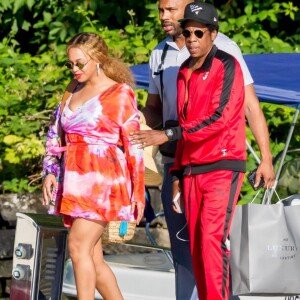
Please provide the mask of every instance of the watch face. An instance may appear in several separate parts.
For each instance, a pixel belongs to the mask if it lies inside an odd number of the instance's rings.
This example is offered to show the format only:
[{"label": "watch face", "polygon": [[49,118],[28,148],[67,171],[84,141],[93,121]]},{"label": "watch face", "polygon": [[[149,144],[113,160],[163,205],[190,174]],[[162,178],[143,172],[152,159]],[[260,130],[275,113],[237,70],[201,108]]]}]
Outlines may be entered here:
[{"label": "watch face", "polygon": [[166,129],[166,131],[165,132],[168,137],[172,137],[173,135],[173,131],[170,129]]}]

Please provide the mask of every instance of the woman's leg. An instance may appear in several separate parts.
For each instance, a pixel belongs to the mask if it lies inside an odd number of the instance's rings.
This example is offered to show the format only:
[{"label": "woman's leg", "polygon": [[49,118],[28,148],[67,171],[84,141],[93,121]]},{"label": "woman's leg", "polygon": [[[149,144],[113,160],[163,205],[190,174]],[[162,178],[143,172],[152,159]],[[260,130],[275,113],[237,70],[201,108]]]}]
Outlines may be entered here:
[{"label": "woman's leg", "polygon": [[99,240],[94,248],[94,252],[93,259],[96,272],[96,288],[105,300],[111,299],[115,300],[123,299],[115,276],[111,269],[104,260],[103,256],[103,252],[101,240]]},{"label": "woman's leg", "polygon": [[[101,249],[98,244],[105,227],[105,222],[98,222],[85,219],[79,218],[74,220],[73,224],[70,230],[68,241],[69,248],[69,252],[73,265],[76,284],[78,300],[94,300],[95,289],[97,281],[97,288],[98,286],[98,276],[99,268],[95,266],[94,259],[94,254],[96,257],[95,249]],[[109,278],[103,279],[108,282],[109,288],[104,290],[106,294],[104,298],[107,300],[123,299],[118,288],[117,284],[111,284]],[[102,252],[98,254],[101,259],[102,256]]]}]

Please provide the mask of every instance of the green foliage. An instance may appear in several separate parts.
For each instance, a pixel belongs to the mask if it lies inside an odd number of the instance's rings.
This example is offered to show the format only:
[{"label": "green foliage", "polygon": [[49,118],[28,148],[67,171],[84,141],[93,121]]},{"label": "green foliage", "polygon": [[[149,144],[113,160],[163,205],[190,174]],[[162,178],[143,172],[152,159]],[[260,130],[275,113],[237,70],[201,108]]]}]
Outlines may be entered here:
[{"label": "green foliage", "polygon": [[[2,28],[0,30],[0,38],[8,37],[10,45],[17,46],[26,52],[30,48],[31,53],[46,51],[49,43],[64,44],[71,37],[81,31],[94,31],[106,26],[111,29],[118,28],[123,28],[129,23],[131,13],[131,21],[133,21],[132,16],[138,11],[140,20],[136,20],[130,24],[135,27],[137,23],[143,24],[146,18],[148,18],[149,10],[157,10],[157,6],[149,1],[138,2],[131,0],[125,2],[115,1],[111,1],[93,0],[89,1],[77,0],[18,0],[16,1],[4,0],[0,2],[0,16]],[[157,33],[153,31],[144,38],[147,45],[151,35]],[[157,21],[151,25],[146,22],[145,27],[149,27],[153,28]],[[133,34],[134,29],[129,26],[128,30],[130,34]],[[150,18],[152,22],[154,13],[150,13]],[[140,36],[141,27],[139,27],[139,33],[134,36]],[[143,51],[140,48],[139,52]],[[122,34],[118,40],[122,37]]]},{"label": "green foliage", "polygon": [[147,91],[142,89],[136,89],[135,92],[136,97],[138,100],[138,106],[140,110],[145,106],[147,98]]},{"label": "green foliage", "polygon": [[25,185],[28,187],[24,190],[32,190],[31,184],[40,183],[41,157],[44,152],[44,148],[43,143],[49,120],[53,108],[57,103],[67,82],[67,78],[58,66],[53,53],[45,53],[39,56],[32,56],[27,53],[23,54],[14,51],[9,47],[2,43],[0,46],[0,90],[2,97],[0,103],[0,121],[1,125],[0,132],[0,179],[2,191],[24,189]]},{"label": "green foliage", "polygon": [[[260,103],[265,116],[269,130],[271,146],[271,151],[274,157],[284,149],[286,140],[288,135],[288,130],[293,120],[295,113],[295,109],[290,107],[279,105],[264,103]],[[241,193],[241,204],[252,201],[256,193],[247,182],[246,178],[245,178]],[[299,148],[299,144],[300,134],[299,130],[300,126],[300,120],[298,119],[295,125],[295,130],[290,145],[289,149]],[[247,140],[248,142],[254,150],[257,156],[260,157],[260,153],[254,137],[248,127],[247,130]],[[286,179],[281,179],[280,196],[287,196],[291,194],[291,187]],[[250,171],[257,167],[257,164],[253,156],[248,151],[247,160],[247,170]],[[263,192],[260,192],[256,200],[259,202],[263,196]],[[285,162],[286,164],[293,156],[288,155]],[[278,167],[278,164],[275,165],[275,171]],[[290,180],[295,180],[295,177]]]},{"label": "green foliage", "polygon": [[25,179],[21,178],[21,179],[14,178],[10,181],[4,180],[2,183],[2,187],[3,193],[8,192],[16,193],[27,192],[33,192],[35,189],[35,187],[32,187],[27,179]]},{"label": "green foliage", "polygon": [[101,28],[96,32],[100,34],[105,40],[112,51],[112,55],[122,59],[129,64],[133,65],[142,63],[147,62],[151,51],[159,42],[158,37],[160,36],[156,33],[158,29],[154,27],[152,21],[146,21],[144,27],[137,26],[133,23],[128,24],[124,29],[109,30],[107,27]]},{"label": "green foliage", "polygon": [[271,7],[263,9],[252,1],[245,6],[243,15],[236,17],[226,17],[223,12],[220,15],[221,22],[220,23],[220,31],[224,32],[235,40],[240,47],[243,53],[261,53],[296,52],[300,52],[297,35],[291,36],[287,39],[285,27],[277,29],[276,35],[272,36],[270,34],[265,28],[264,24],[271,24],[273,27],[279,23],[279,18],[283,15],[291,20],[295,20],[295,14],[298,12],[299,8],[290,2],[286,3],[272,3]]}]

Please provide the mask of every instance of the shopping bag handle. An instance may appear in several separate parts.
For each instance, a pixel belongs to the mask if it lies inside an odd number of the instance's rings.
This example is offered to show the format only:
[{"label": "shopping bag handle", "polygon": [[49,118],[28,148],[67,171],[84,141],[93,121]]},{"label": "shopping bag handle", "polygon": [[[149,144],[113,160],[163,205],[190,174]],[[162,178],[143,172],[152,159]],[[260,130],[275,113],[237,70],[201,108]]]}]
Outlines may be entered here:
[{"label": "shopping bag handle", "polygon": [[274,184],[271,188],[267,188],[264,194],[261,204],[271,204],[271,200],[274,193],[275,193],[275,194],[277,198],[279,203],[281,200],[281,199],[278,194],[276,190],[277,185],[278,181],[276,179],[274,183]]},{"label": "shopping bag handle", "polygon": [[[267,188],[264,193],[263,200],[262,198],[261,204],[271,204],[271,199],[274,193],[275,193],[276,196],[278,200],[278,202],[280,202],[284,199],[280,199],[280,198],[276,190],[277,182],[276,180],[272,188]],[[262,189],[262,188],[258,190],[253,199],[250,203],[253,204],[256,199],[260,193]]]}]

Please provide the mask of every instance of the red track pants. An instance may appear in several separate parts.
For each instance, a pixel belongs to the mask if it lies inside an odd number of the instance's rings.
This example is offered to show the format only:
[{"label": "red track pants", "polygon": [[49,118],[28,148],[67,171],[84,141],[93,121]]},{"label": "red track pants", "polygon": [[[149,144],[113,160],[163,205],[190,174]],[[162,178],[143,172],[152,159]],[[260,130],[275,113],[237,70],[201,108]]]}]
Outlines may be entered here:
[{"label": "red track pants", "polygon": [[228,237],[233,214],[238,198],[244,177],[244,173],[225,170],[220,170],[207,173],[185,176],[183,182],[183,190],[185,203],[186,215],[190,237],[190,245],[194,271],[199,297],[202,300],[209,300],[228,299],[229,295],[228,289],[229,283],[229,260],[230,252],[226,246],[226,241]]}]

